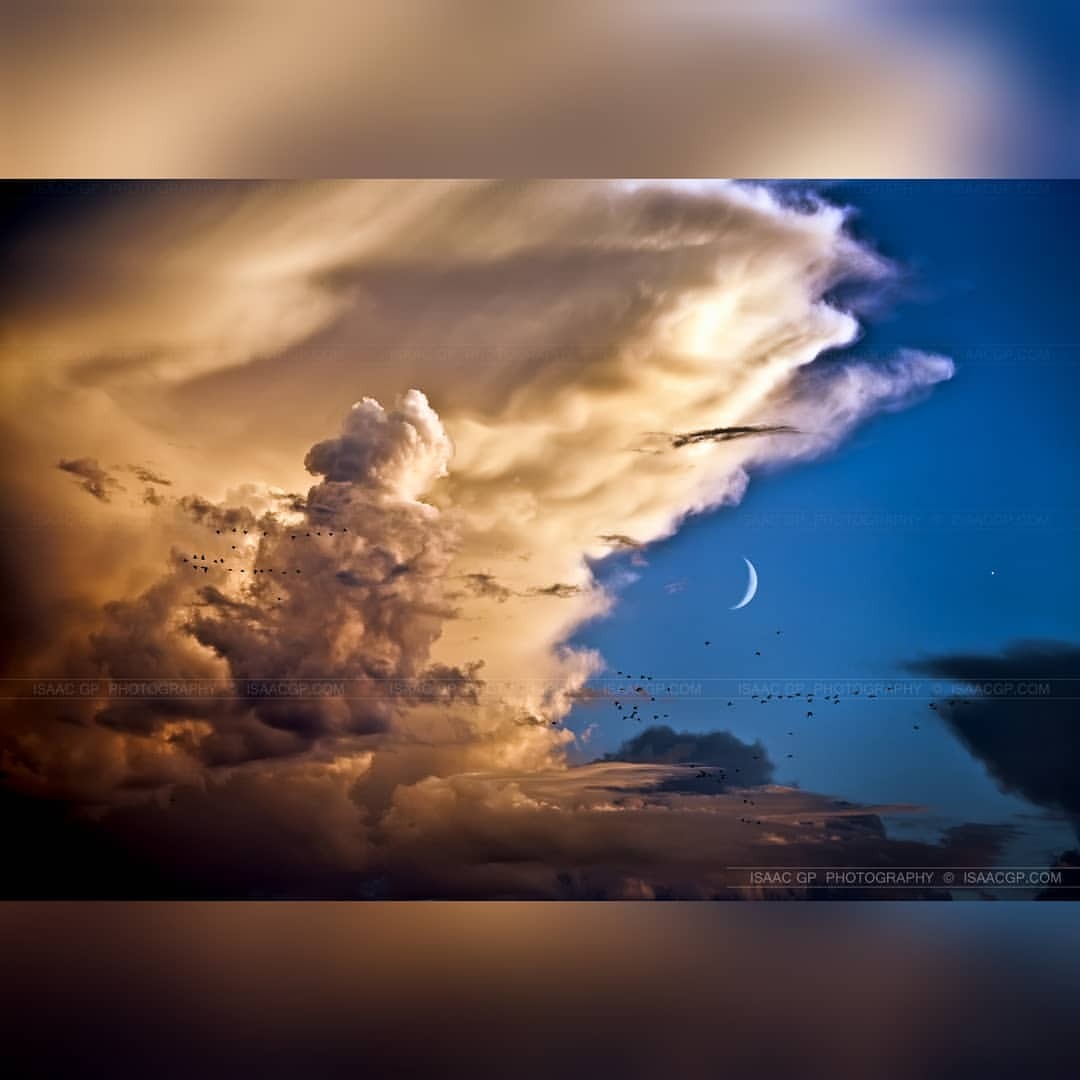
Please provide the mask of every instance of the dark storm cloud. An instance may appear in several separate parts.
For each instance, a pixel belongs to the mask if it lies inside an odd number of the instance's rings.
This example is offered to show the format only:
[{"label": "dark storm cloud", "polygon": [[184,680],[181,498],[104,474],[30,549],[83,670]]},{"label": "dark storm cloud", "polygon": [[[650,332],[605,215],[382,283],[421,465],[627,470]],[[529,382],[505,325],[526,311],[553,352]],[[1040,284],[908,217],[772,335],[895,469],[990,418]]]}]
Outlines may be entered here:
[{"label": "dark storm cloud", "polygon": [[[363,770],[325,769],[313,762],[283,760],[172,788],[167,797],[93,815],[8,789],[2,793],[24,830],[12,847],[0,896],[175,897],[203,896],[576,899],[655,898],[738,898],[757,894],[729,866],[979,867],[992,864],[1012,834],[1007,828],[971,824],[945,831],[936,844],[889,838],[880,814],[888,808],[862,807],[792,788],[766,787],[704,794],[665,787],[674,767],[605,762],[557,772],[509,776],[462,774],[398,785],[385,809],[372,808]],[[880,899],[941,895],[882,890],[862,894]]]},{"label": "dark storm cloud", "polygon": [[772,782],[774,767],[762,743],[746,744],[728,731],[696,732],[677,732],[667,724],[650,727],[625,742],[616,750],[605,755],[602,760],[649,764],[704,766],[709,775],[703,777],[687,768],[687,775],[671,777],[663,785],[666,790],[715,792],[726,784],[743,787],[762,785]]},{"label": "dark storm cloud", "polygon": [[59,461],[58,468],[79,478],[81,487],[90,494],[101,501],[108,503],[110,491],[118,489],[122,490],[122,485],[102,467],[95,458],[85,457],[77,459],[63,459]]},{"label": "dark storm cloud", "polygon": [[197,524],[221,530],[246,529],[254,529],[257,521],[256,515],[245,506],[232,506],[218,505],[199,495],[185,495],[179,499],[179,505],[188,517]]},{"label": "dark storm cloud", "polygon": [[1050,640],[1013,643],[999,654],[962,653],[937,656],[909,664],[912,670],[950,683],[937,706],[947,726],[985,767],[1002,790],[1020,795],[1038,805],[1066,815],[1080,828],[1080,711],[1076,699],[1080,685],[1080,647]]},{"label": "dark storm cloud", "polygon": [[464,575],[466,586],[474,595],[494,599],[500,602],[504,602],[513,595],[512,591],[498,582],[493,575],[486,573],[472,573]]},{"label": "dark storm cloud", "polygon": [[[903,812],[903,808],[862,807],[798,789],[772,786],[700,792],[666,784],[684,768],[604,761],[558,773],[523,775],[435,777],[396,792],[392,809],[382,818],[368,871],[384,880],[388,895],[397,897],[603,899],[626,898],[736,898],[756,895],[743,878],[727,870],[737,866],[918,867],[986,866],[994,862],[1012,833],[1007,827],[972,825],[945,831],[936,844],[895,839],[887,834],[881,812]],[[884,898],[914,897],[915,891],[863,893]],[[944,895],[929,888],[919,896]]]},{"label": "dark storm cloud", "polygon": [[[1049,887],[1038,894],[1034,899],[1042,901],[1050,900],[1055,901],[1080,901],[1080,886],[1066,884]],[[1051,869],[1057,869],[1073,875],[1080,869],[1080,850],[1071,849],[1062,853],[1052,864]],[[1076,880],[1075,876],[1070,879]]]},{"label": "dark storm cloud", "polygon": [[391,584],[402,576],[410,572],[411,568],[408,564],[392,562],[376,579],[366,579],[359,577],[353,570],[340,570],[335,575],[336,579],[342,584],[350,588],[371,587]]},{"label": "dark storm cloud", "polygon": [[458,703],[478,705],[484,684],[478,676],[484,661],[476,661],[461,667],[439,663],[433,664],[426,668],[414,679],[406,681],[396,688],[396,692],[409,704],[436,703],[447,705]]},{"label": "dark storm cloud", "polygon": [[139,480],[147,484],[155,484],[165,486],[171,486],[172,482],[159,474],[144,466],[136,465],[129,465],[128,468]]},{"label": "dark storm cloud", "polygon": [[537,587],[530,590],[530,595],[539,596],[545,596],[563,599],[568,599],[580,595],[583,590],[578,586],[571,585],[563,583],[557,583],[544,587]]},{"label": "dark storm cloud", "polygon": [[677,449],[685,446],[707,441],[720,442],[760,435],[781,434],[801,434],[797,429],[789,425],[742,425],[744,426],[720,427],[670,435],[671,446]]},{"label": "dark storm cloud", "polygon": [[598,538],[614,548],[630,550],[635,550],[644,547],[645,545],[628,536],[621,534],[601,534]]}]

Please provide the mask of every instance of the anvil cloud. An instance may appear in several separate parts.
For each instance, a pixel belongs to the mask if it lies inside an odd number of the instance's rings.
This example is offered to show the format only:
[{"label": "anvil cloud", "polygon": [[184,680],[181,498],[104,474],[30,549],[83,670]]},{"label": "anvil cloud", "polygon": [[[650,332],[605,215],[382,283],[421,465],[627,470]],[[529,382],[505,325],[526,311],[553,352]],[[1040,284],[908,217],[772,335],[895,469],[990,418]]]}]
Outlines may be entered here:
[{"label": "anvil cloud", "polygon": [[[141,191],[28,227],[14,245],[25,271],[2,357],[9,444],[4,477],[20,513],[63,521],[33,552],[9,552],[5,571],[20,596],[11,618],[22,642],[7,675],[213,679],[234,689],[219,699],[19,701],[5,711],[1,746],[7,781],[22,798],[64,798],[77,814],[93,812],[130,852],[184,846],[220,811],[240,823],[232,843],[266,853],[258,887],[293,892],[367,874],[406,895],[708,894],[690,873],[714,839],[716,796],[686,790],[675,762],[569,767],[564,717],[603,657],[566,645],[574,630],[618,604],[590,567],[617,548],[640,550],[673,534],[688,515],[739,503],[756,466],[813,459],[876,413],[909,405],[953,373],[949,359],[908,350],[878,360],[840,352],[858,340],[858,319],[829,299],[838,282],[882,280],[890,267],[848,234],[845,210],[808,197],[789,204],[768,188],[737,184],[591,183],[266,185]],[[146,461],[139,476],[164,486],[144,500],[69,464],[93,499],[56,469],[57,462]],[[660,833],[641,830],[614,874],[581,871],[617,833],[627,799]],[[346,690],[319,700],[265,700],[249,689],[266,678],[333,682]],[[679,813],[696,822],[676,872],[663,867],[664,833]],[[770,806],[786,830],[820,798],[776,788]],[[491,846],[540,863],[525,875],[491,871]],[[753,434],[753,438],[683,436],[678,448],[648,449],[653,432]],[[279,880],[272,871],[283,819],[297,840]],[[619,798],[597,801],[583,793],[614,768]],[[445,823],[456,819],[476,844],[449,845]],[[415,867],[439,850],[455,854],[422,874]],[[574,864],[574,886],[558,885],[561,863]]]}]

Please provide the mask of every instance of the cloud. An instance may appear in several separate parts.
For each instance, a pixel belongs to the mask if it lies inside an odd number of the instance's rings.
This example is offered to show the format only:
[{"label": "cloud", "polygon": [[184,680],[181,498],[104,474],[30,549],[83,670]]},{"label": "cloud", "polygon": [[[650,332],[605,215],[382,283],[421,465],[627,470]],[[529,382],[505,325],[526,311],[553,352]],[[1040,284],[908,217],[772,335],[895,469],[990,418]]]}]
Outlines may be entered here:
[{"label": "cloud", "polygon": [[[379,0],[346,11],[326,0],[313,0],[304,15],[285,5],[255,14],[243,4],[157,8],[134,17],[92,18],[69,3],[17,10],[5,39],[5,59],[26,112],[14,118],[7,154],[9,176],[271,176],[556,175],[932,176],[1071,175],[1066,88],[1048,89],[1036,35],[1003,33],[1007,16],[964,10],[947,19],[879,4],[768,5],[760,10],[734,5],[593,3],[586,12],[571,4],[522,4],[517,20],[493,20],[490,5],[423,0],[418,19],[402,24],[395,5]],[[286,68],[297,73],[294,86],[278,89],[273,75]],[[118,99],[128,103],[121,126],[115,112]],[[174,136],[165,144],[158,135],[167,125]],[[243,50],[243,69],[231,60]]]},{"label": "cloud", "polygon": [[[270,516],[253,524],[242,568],[240,558],[225,557],[211,572],[212,583],[237,587],[237,570],[250,570],[241,588],[242,606],[220,593],[202,592],[202,602],[185,625],[194,639],[226,661],[233,678],[252,685],[270,678],[345,682],[346,694],[315,702],[251,699],[250,706],[265,724],[310,738],[367,734],[385,729],[394,715],[393,683],[423,677],[430,649],[452,611],[444,596],[443,580],[453,552],[453,535],[439,511],[419,498],[445,470],[451,444],[422,393],[409,390],[390,413],[369,398],[351,408],[340,436],[314,445],[304,460],[307,468],[325,477],[306,494],[307,521],[289,523]],[[455,672],[467,688],[474,669],[440,665],[443,680]]]},{"label": "cloud", "polygon": [[[378,752],[360,752],[331,761],[276,760],[173,789],[168,797],[119,806],[92,817],[34,797],[0,793],[24,826],[11,850],[5,892],[9,896],[164,897],[511,898],[515,899],[744,898],[762,894],[729,866],[979,867],[991,864],[1013,834],[1003,827],[969,825],[947,830],[933,844],[890,838],[880,816],[912,812],[911,806],[858,806],[797,789],[769,786],[698,795],[672,786],[683,767],[606,762],[569,769],[521,773],[461,772],[395,784],[385,807],[373,818],[371,810]],[[910,898],[920,894],[876,889],[875,899]]]},{"label": "cloud", "polygon": [[536,587],[531,590],[531,595],[540,596],[547,596],[562,599],[568,599],[579,596],[582,591],[581,587],[562,583],[555,583],[548,586],[542,587]]},{"label": "cloud", "polygon": [[128,468],[139,480],[147,484],[155,484],[165,486],[171,486],[171,481],[148,468],[144,466],[134,465],[129,465]]},{"label": "cloud", "polygon": [[1067,883],[1076,879],[1071,877],[1080,867],[1080,851],[1071,849],[1062,853],[1052,864],[1051,869],[1063,870],[1063,884],[1049,887],[1036,895],[1035,899],[1042,901],[1050,900],[1055,901],[1067,900],[1072,901],[1080,900],[1080,886]]},{"label": "cloud", "polygon": [[[353,406],[346,418],[341,436],[317,443],[309,450],[304,463],[309,472],[324,475],[327,484],[360,484],[385,490],[404,498],[410,498],[428,488],[435,479],[444,476],[452,447],[439,420],[423,394],[417,390],[409,390],[402,399],[399,408],[387,413],[377,401],[367,398]],[[333,504],[333,496],[338,489],[325,486],[321,493]]]},{"label": "cloud", "polygon": [[698,732],[677,732],[668,725],[650,727],[625,742],[616,750],[605,755],[603,760],[658,764],[680,764],[690,766],[709,766],[714,770],[704,777],[692,772],[670,778],[665,785],[667,790],[714,791],[729,785],[748,787],[766,784],[772,781],[774,767],[762,743],[746,744],[728,731]]},{"label": "cloud", "polygon": [[910,663],[911,670],[950,682],[938,705],[946,725],[984,766],[1002,790],[1020,795],[1039,806],[1066,815],[1080,831],[1080,730],[1076,726],[1075,686],[1080,677],[1080,648],[1067,643],[1051,641],[1028,641],[1011,644],[998,654],[968,653],[946,654]]},{"label": "cloud", "polygon": [[392,807],[385,816],[369,871],[384,880],[391,895],[420,896],[604,899],[631,897],[684,898],[736,897],[756,894],[729,866],[914,866],[987,865],[997,856],[1012,832],[998,827],[970,826],[944,832],[936,844],[889,838],[880,815],[910,812],[911,807],[862,807],[794,789],[768,786],[698,794],[674,786],[686,767],[605,762],[559,771],[508,775],[476,774],[428,779],[397,790]]},{"label": "cloud", "polygon": [[[777,840],[748,839],[736,783],[768,788],[772,764],[732,736],[646,732],[622,748],[634,760],[571,768],[566,718],[603,657],[567,644],[578,627],[616,608],[623,578],[594,576],[597,560],[671,536],[688,516],[737,505],[759,466],[814,459],[879,411],[907,406],[952,374],[948,359],[909,351],[875,361],[843,351],[858,339],[857,319],[828,299],[839,281],[882,281],[884,261],[848,234],[845,211],[813,198],[796,204],[763,187],[724,183],[469,183],[157,189],[46,230],[23,260],[66,273],[21,310],[15,339],[44,358],[40,370],[11,364],[4,410],[25,468],[7,478],[34,512],[67,512],[70,495],[25,480],[55,462],[61,440],[94,436],[108,460],[155,462],[140,479],[178,492],[115,508],[93,536],[51,538],[36,555],[44,567],[23,587],[33,633],[21,639],[18,676],[64,673],[117,685],[161,678],[207,687],[207,693],[104,693],[72,702],[6,706],[0,748],[14,788],[107,816],[140,851],[202,835],[235,798],[239,823],[266,814],[265,841],[239,825],[235,845],[272,843],[283,817],[265,803],[326,790],[333,814],[296,814],[295,830],[339,829],[310,841],[343,872],[281,870],[283,892],[332,877],[349,896],[358,879],[391,881],[395,895],[552,895],[712,895],[716,830],[738,857],[795,840],[791,814],[816,807],[819,833],[838,809],[824,797],[770,794]],[[687,432],[678,453],[628,454],[646,428]],[[663,855],[685,817],[697,839],[674,862]],[[726,785],[675,762],[683,751],[728,774]],[[854,845],[889,846],[869,824],[856,826]],[[624,834],[643,818],[641,845]],[[624,852],[609,872],[604,849]]]},{"label": "cloud", "polygon": [[670,436],[671,446],[676,449],[686,446],[709,441],[722,442],[750,436],[780,434],[801,434],[798,430],[788,425],[771,425],[759,424],[730,427],[718,427],[683,433]]},{"label": "cloud", "polygon": [[110,502],[109,492],[123,488],[118,481],[99,465],[97,459],[89,457],[75,459],[61,459],[58,464],[58,468],[79,478],[83,489],[102,502]]},{"label": "cloud", "polygon": [[614,549],[637,550],[645,546],[632,538],[622,534],[600,534],[599,539],[610,545]]},{"label": "cloud", "polygon": [[464,574],[466,585],[475,595],[492,598],[500,602],[504,602],[512,595],[511,591],[498,583],[493,575],[482,573]]}]

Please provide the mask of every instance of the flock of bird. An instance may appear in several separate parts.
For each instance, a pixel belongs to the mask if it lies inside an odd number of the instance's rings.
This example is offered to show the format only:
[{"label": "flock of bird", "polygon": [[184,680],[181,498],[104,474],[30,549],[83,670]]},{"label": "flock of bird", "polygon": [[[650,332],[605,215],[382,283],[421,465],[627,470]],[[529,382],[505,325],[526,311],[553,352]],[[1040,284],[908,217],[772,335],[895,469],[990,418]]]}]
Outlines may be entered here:
[{"label": "flock of bird", "polygon": [[[661,694],[674,692],[672,686],[650,674],[641,673],[637,675],[617,669],[617,678],[626,680],[625,688],[617,688],[614,693],[613,707],[623,718],[641,723],[648,719],[656,722],[670,720],[670,713],[649,710],[642,712],[646,705],[656,707]],[[793,691],[788,693],[768,692],[754,692],[749,699],[762,705],[803,699],[807,706],[813,706],[816,700],[836,706],[840,704],[841,696],[838,692],[819,694],[812,692]],[[729,779],[729,771],[720,765],[710,771],[688,762],[688,768],[697,768],[697,779],[713,779],[722,785]],[[857,686],[851,690],[852,697],[863,697],[868,700],[877,699],[879,694],[871,691],[863,694]],[[973,704],[969,699],[949,699],[948,706],[953,707]],[[763,825],[760,819],[743,816],[738,819],[743,824]],[[814,708],[807,708],[804,719],[813,720],[815,716]],[[895,691],[895,685],[885,685],[884,695],[892,695]],[[743,797],[743,805],[754,806],[754,799]],[[938,711],[938,703],[930,702],[928,706],[934,713]],[[736,704],[734,700],[727,700],[726,706],[733,709]],[[753,655],[760,658],[763,651],[754,648]],[[703,645],[710,648],[714,642],[706,638]],[[918,722],[913,724],[913,731],[921,730]],[[786,759],[794,759],[794,753],[786,753]],[[796,732],[788,730],[786,735],[793,738]],[[752,754],[753,760],[760,760],[760,754]],[[782,630],[776,629],[776,637],[782,636]],[[733,767],[733,773],[740,773],[740,767]]]},{"label": "flock of bird", "polygon": [[[213,557],[208,561],[205,553],[193,553],[190,557],[184,556],[181,563],[189,565],[196,574],[200,569],[206,575],[213,565],[219,565],[228,573],[248,574],[248,567],[241,566],[235,567],[226,565],[229,559],[225,556]],[[242,543],[241,538],[248,535],[265,537],[269,535],[268,530],[249,529],[241,527],[215,529],[215,535],[228,537],[234,533]],[[322,537],[324,534],[330,537],[335,535],[335,530],[327,528],[310,531],[305,530],[288,533],[290,541]],[[275,573],[274,567],[254,567],[249,571],[252,576]],[[286,577],[291,573],[302,576],[301,568],[279,568],[276,571],[280,577]],[[349,529],[343,526],[336,531],[346,535]],[[231,544],[231,551],[238,552],[238,544]],[[276,596],[277,601],[283,601],[283,596]]]},{"label": "flock of bird", "polygon": [[[789,693],[752,693],[749,698],[764,706],[769,703],[804,698],[807,705],[813,705],[816,695],[811,691],[794,691]],[[614,707],[628,719],[643,722],[646,717],[639,712],[639,703],[635,703],[628,713],[619,699],[617,690]],[[644,696],[647,701],[655,703],[656,699],[643,685],[636,685],[631,688],[635,694]],[[839,693],[817,695],[824,702],[839,706],[841,698]],[[972,704],[969,699],[950,699],[947,704],[952,707]],[[670,719],[670,713],[652,713],[652,720]],[[633,676],[618,669],[615,675],[633,682]],[[637,677],[642,682],[653,682],[655,677],[643,673]],[[872,691],[864,695],[867,700],[875,699],[879,696]],[[807,709],[805,719],[814,719],[814,710]],[[884,688],[886,693],[893,693],[895,688],[892,684]],[[752,651],[755,657],[762,657],[761,649],[756,649]],[[860,688],[854,688],[851,693],[855,697],[860,696]],[[928,707],[937,712],[938,705],[932,701]],[[726,705],[730,708],[735,706],[735,700],[727,700]],[[706,638],[704,646],[709,647],[714,643]],[[668,694],[672,691],[671,685],[664,688]],[[782,636],[782,630],[777,629],[776,636]],[[912,728],[919,731],[919,724],[915,723]],[[789,731],[787,735],[792,736],[794,732]]]}]

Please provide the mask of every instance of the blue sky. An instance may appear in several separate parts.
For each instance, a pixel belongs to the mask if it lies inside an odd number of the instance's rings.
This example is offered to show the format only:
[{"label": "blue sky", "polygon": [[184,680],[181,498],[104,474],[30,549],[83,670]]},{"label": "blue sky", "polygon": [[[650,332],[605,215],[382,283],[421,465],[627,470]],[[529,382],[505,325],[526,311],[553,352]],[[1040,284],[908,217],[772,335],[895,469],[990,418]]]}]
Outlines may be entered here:
[{"label": "blue sky", "polygon": [[[884,358],[905,346],[944,354],[956,361],[956,375],[918,405],[872,420],[828,458],[754,476],[743,504],[687,521],[675,537],[652,548],[611,615],[582,629],[573,643],[599,649],[611,668],[702,683],[702,695],[664,704],[673,726],[690,730],[729,729],[743,739],[761,738],[777,765],[776,780],[861,801],[905,801],[927,806],[925,818],[891,827],[923,828],[961,821],[1005,821],[1034,810],[1019,797],[1006,796],[928,708],[931,693],[905,670],[906,662],[948,652],[996,653],[1014,640],[1078,641],[1080,570],[1075,555],[1080,514],[1073,471],[1080,440],[1075,422],[1080,396],[1080,360],[1072,269],[1080,188],[1066,183],[850,182],[822,186],[825,196],[853,207],[852,231],[898,265],[902,273],[883,305],[863,316],[864,334],[852,351],[862,358]],[[838,706],[816,700],[811,728],[802,699],[759,706],[735,680],[764,680],[777,693],[827,680],[886,681],[900,688],[871,700],[843,696]],[[581,757],[608,751],[641,728],[594,704],[576,709],[569,725],[579,732],[596,723]],[[730,611],[745,589],[744,554],[759,568],[760,590],[748,608]],[[1059,851],[1070,830],[1049,826],[1028,851]]]}]

